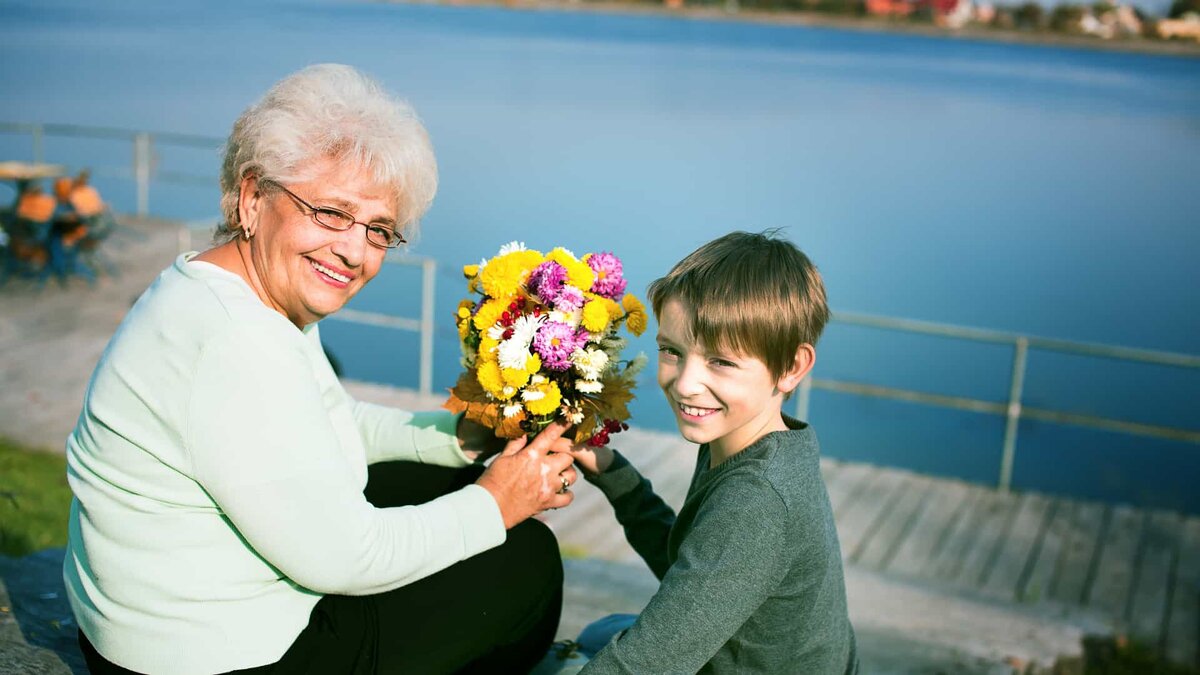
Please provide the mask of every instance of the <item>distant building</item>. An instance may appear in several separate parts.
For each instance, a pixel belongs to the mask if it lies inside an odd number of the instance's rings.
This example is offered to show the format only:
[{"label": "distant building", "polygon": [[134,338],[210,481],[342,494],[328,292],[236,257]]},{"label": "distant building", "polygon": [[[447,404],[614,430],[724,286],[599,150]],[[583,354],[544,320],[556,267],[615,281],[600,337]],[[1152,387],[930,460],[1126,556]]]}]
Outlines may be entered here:
[{"label": "distant building", "polygon": [[967,11],[970,11],[970,0],[866,0],[866,10],[870,15],[904,18],[922,8],[929,8],[935,20],[940,23],[945,17],[953,13],[960,4],[967,4]]},{"label": "distant building", "polygon": [[1189,39],[1200,41],[1200,15],[1193,13],[1188,13],[1177,19],[1165,19],[1158,21],[1155,27],[1159,37],[1165,39],[1176,38]]}]

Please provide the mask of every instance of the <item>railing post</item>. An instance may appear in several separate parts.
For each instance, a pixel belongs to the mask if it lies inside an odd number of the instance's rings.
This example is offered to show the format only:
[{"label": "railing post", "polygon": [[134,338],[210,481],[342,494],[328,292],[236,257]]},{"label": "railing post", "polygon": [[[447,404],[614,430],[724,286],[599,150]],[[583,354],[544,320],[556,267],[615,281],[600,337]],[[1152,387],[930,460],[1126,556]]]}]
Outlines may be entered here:
[{"label": "railing post", "polygon": [[152,162],[152,138],[150,134],[145,132],[139,132],[134,137],[134,147],[133,170],[136,183],[137,209],[138,216],[143,217],[148,216],[149,206],[149,190]]},{"label": "railing post", "polygon": [[806,422],[808,421],[812,383],[813,376],[811,372],[804,377],[798,387],[796,406],[796,419]]},{"label": "railing post", "polygon": [[44,128],[42,124],[34,124],[31,129],[33,161],[36,164],[41,164],[45,162],[44,143]]},{"label": "railing post", "polygon": [[419,392],[422,396],[428,396],[432,393],[434,322],[434,290],[436,262],[432,259],[426,258],[422,263],[422,297],[420,339]]},{"label": "railing post", "polygon": [[1004,493],[1010,492],[1015,453],[1016,440],[1021,412],[1021,402],[1029,342],[1026,337],[1018,337],[1015,342],[1015,350],[1009,400],[1007,411],[1007,419],[999,481],[999,490]]}]

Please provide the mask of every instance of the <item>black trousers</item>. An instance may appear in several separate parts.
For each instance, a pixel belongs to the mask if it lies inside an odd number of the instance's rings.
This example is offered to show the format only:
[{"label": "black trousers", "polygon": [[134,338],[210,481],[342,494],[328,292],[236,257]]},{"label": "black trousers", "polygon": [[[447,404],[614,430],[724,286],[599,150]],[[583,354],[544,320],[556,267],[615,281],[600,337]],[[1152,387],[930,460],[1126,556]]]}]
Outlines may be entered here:
[{"label": "black trousers", "polygon": [[[563,574],[556,538],[544,524],[530,519],[510,530],[505,543],[404,587],[372,596],[324,596],[311,611],[310,622],[278,663],[234,672],[259,675],[390,673],[525,673],[545,655],[553,640],[561,613]],[[482,468],[452,469],[392,461],[371,466],[366,494],[369,501],[380,507],[423,503],[474,482]],[[133,673],[104,659],[80,631],[79,640],[90,671],[95,675]]]}]

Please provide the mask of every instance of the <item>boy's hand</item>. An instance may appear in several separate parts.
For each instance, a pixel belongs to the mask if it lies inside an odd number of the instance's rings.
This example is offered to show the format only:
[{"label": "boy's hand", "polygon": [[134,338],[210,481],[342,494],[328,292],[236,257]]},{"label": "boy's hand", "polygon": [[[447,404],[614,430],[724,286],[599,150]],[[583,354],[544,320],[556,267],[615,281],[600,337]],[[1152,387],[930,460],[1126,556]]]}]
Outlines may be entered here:
[{"label": "boy's hand", "polygon": [[568,452],[574,459],[576,464],[583,469],[586,474],[593,475],[601,474],[609,468],[613,461],[613,451],[606,446],[592,447],[582,443],[572,445]]}]

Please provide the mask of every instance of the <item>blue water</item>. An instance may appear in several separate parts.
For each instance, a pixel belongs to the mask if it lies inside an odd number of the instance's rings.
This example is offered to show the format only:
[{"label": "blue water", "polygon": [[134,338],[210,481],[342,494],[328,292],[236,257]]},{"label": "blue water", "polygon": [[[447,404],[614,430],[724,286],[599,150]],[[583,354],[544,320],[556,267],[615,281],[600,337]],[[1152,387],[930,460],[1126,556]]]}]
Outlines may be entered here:
[{"label": "blue water", "polygon": [[[732,229],[781,228],[822,267],[833,308],[1144,348],[1200,354],[1200,276],[1195,177],[1200,174],[1200,60],[821,29],[591,14],[324,1],[165,3],[0,0],[0,119],[74,123],[224,136],[238,113],[278,78],[311,62],[340,61],[360,67],[415,104],[432,133],[441,166],[441,190],[414,251],[439,260],[435,386],[449,386],[459,370],[451,311],[464,291],[456,270],[515,238],[542,249],[561,244],[578,252],[612,250],[624,258],[632,290],[639,290],[697,245]],[[1200,511],[1200,447],[1026,421],[1021,425],[1014,483],[1019,487]],[[989,483],[997,480],[1003,419],[815,391],[810,415],[830,456],[886,463]],[[1001,401],[1007,398],[1012,349],[834,325],[820,342],[817,375]],[[1026,385],[1026,404],[1191,429],[1199,427],[1200,373],[1034,352]],[[413,386],[416,381],[416,339],[328,321],[324,334],[351,376]],[[182,219],[214,216],[216,188],[154,185],[152,210]],[[355,302],[361,306],[415,314],[418,276],[391,269]],[[128,166],[127,143],[49,139],[48,159],[73,164]],[[209,151],[161,148],[158,168],[216,174],[217,157]],[[637,424],[670,430],[670,417],[648,372],[634,408]],[[119,208],[133,208],[131,184],[113,177],[99,184]],[[2,158],[29,159],[29,139],[0,135]],[[368,361],[367,343],[387,343],[396,358],[383,363]],[[649,336],[634,348],[653,352]]]}]

